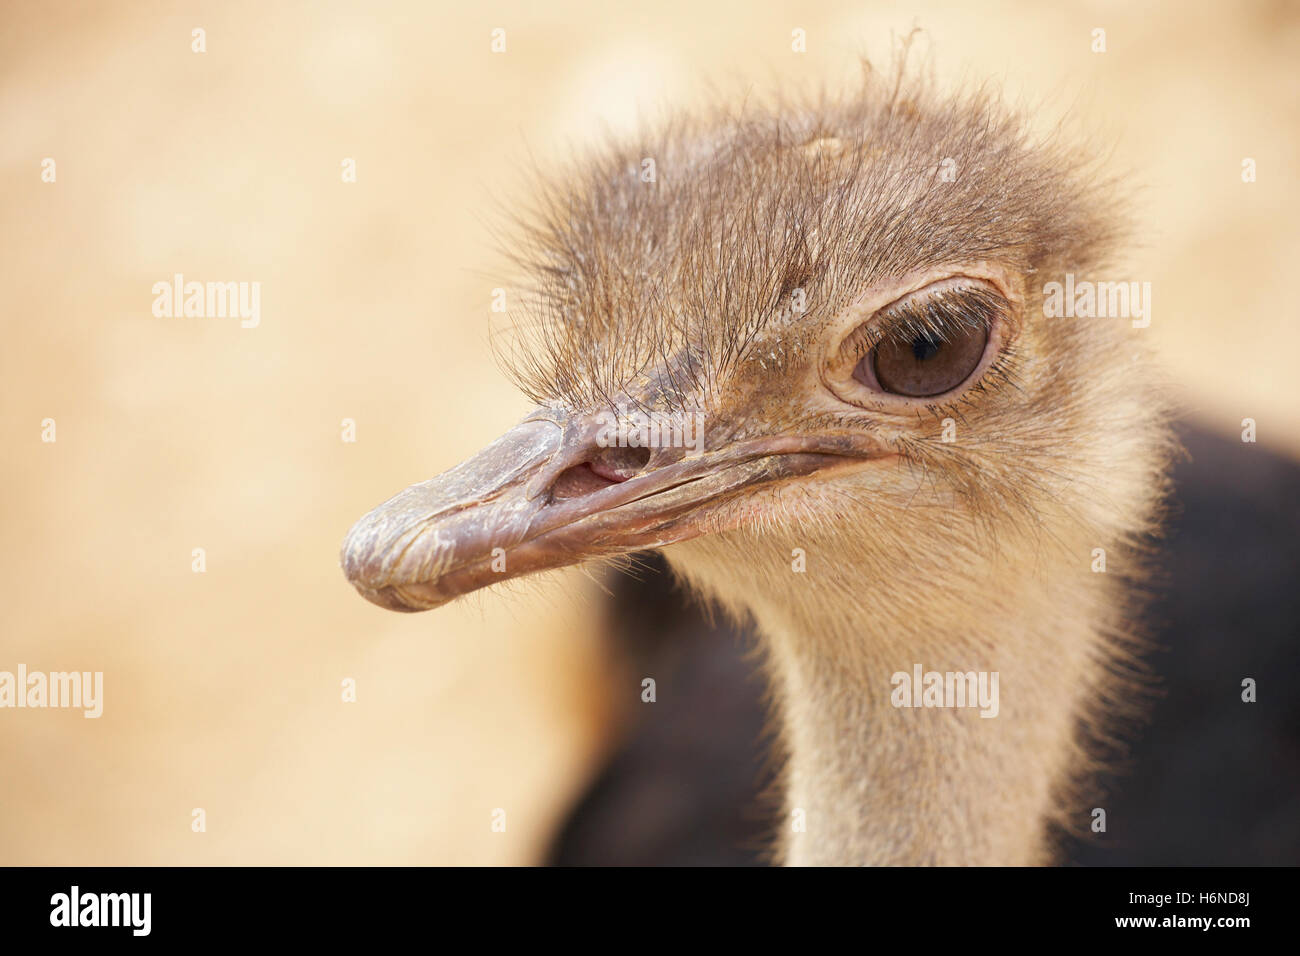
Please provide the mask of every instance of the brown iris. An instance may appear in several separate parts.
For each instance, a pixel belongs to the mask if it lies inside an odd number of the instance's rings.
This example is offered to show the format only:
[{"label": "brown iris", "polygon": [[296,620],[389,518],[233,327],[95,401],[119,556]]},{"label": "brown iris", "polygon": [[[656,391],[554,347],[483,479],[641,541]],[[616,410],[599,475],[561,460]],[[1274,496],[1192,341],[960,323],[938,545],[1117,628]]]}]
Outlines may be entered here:
[{"label": "brown iris", "polygon": [[855,372],[855,377],[870,387],[873,383],[882,391],[909,397],[924,397],[940,395],[955,388],[967,379],[978,366],[987,346],[989,330],[982,326],[951,329],[942,336],[930,330],[918,330],[909,335],[890,335],[865,356]]}]

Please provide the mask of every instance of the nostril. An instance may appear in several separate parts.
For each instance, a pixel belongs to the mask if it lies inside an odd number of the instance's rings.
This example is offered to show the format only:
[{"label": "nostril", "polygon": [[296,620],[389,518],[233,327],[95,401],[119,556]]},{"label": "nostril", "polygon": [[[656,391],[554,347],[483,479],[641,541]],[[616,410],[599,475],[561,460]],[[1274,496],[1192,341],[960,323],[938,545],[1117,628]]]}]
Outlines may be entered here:
[{"label": "nostril", "polygon": [[595,474],[614,482],[626,481],[642,471],[651,459],[651,449],[640,447],[610,447],[599,449],[589,464]]},{"label": "nostril", "polygon": [[567,469],[558,476],[552,488],[551,494],[553,499],[566,499],[580,497],[628,480],[643,470],[650,460],[651,454],[649,448],[602,448],[593,450],[592,460]]},{"label": "nostril", "polygon": [[552,499],[566,499],[584,496],[617,483],[597,474],[589,463],[585,462],[565,470],[557,478],[551,490]]}]

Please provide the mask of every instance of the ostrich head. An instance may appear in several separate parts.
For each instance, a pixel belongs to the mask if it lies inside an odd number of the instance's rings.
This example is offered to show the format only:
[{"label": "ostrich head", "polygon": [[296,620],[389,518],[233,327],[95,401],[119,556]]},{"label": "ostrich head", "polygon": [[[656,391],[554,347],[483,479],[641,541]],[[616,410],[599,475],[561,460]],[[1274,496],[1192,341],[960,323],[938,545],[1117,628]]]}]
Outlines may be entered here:
[{"label": "ostrich head", "polygon": [[[391,610],[424,611],[494,582],[578,562],[660,547],[679,576],[738,615],[755,619],[766,649],[787,762],[783,853],[790,862],[1024,862],[1042,859],[1046,825],[1070,820],[1088,730],[1126,697],[1114,675],[1132,632],[1129,587],[1161,497],[1166,441],[1139,339],[1128,318],[1046,318],[1046,283],[1100,278],[1116,236],[1116,202],[1069,144],[1032,141],[1021,119],[985,95],[942,100],[921,87],[869,85],[856,96],[682,117],[636,143],[589,160],[543,189],[515,247],[527,278],[507,364],[539,409],[468,462],[402,492],[360,520],[343,545],[344,572],[364,597]],[[924,671],[999,673],[1002,703],[994,720],[967,709],[900,707],[892,675]]]}]

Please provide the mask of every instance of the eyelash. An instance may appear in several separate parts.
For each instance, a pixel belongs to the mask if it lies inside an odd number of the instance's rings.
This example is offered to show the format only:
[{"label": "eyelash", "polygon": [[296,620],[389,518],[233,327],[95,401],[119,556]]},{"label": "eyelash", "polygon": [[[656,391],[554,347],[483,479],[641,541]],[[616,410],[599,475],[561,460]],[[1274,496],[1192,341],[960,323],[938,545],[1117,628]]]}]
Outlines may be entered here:
[{"label": "eyelash", "polygon": [[[1009,310],[1009,303],[999,294],[977,287],[964,287],[950,295],[946,301],[935,296],[914,293],[879,310],[873,317],[876,322],[862,325],[841,345],[842,353],[851,353],[856,361],[890,337],[905,343],[922,334],[926,334],[945,342],[954,328],[992,330],[995,317]],[[923,308],[915,308],[923,302]]]}]

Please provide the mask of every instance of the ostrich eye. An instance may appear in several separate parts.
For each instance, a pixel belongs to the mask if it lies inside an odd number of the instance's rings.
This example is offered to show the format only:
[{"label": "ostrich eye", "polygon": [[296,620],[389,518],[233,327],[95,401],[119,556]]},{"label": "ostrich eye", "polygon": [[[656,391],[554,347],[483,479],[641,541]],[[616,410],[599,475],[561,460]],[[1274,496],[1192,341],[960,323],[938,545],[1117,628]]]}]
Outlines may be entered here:
[{"label": "ostrich eye", "polygon": [[991,331],[1008,304],[1003,297],[983,283],[974,284],[972,280],[944,280],[910,294],[878,311],[872,319],[878,330],[874,344],[854,367],[853,378],[874,391],[909,398],[925,398],[943,395],[961,386],[980,368],[989,346]]},{"label": "ostrich eye", "polygon": [[[885,392],[911,397],[936,396],[952,390],[965,381],[975,370],[983,357],[988,339],[987,328],[964,328],[943,337],[929,330],[919,330],[908,336],[890,336],[874,348],[861,362],[855,376],[869,386],[875,384]],[[862,375],[868,371],[874,374],[875,383]],[[870,362],[870,369],[862,368]]]}]

